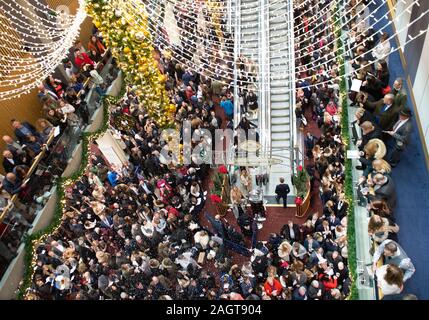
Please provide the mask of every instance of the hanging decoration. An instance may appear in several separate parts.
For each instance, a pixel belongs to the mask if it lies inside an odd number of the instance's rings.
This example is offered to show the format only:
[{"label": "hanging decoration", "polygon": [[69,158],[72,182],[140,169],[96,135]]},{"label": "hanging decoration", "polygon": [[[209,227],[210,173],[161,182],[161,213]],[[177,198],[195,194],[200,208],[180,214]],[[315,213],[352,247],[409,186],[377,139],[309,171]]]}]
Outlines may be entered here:
[{"label": "hanging decoration", "polygon": [[88,13],[94,18],[94,23],[102,35],[107,47],[110,47],[114,56],[118,61],[118,65],[122,70],[126,76],[125,81],[132,86],[146,112],[163,128],[174,126],[174,119],[175,109],[172,105],[165,89],[165,82],[167,78],[158,68],[158,63],[154,57],[155,52],[151,42],[150,34],[148,28],[148,16],[143,2],[133,0],[129,1],[119,0],[106,1],[98,0],[88,0],[86,8]]},{"label": "hanging decoration", "polygon": [[12,99],[28,93],[50,75],[66,56],[80,32],[80,27],[86,16],[85,7],[85,0],[78,0],[79,5],[76,14],[72,15],[65,13],[60,13],[39,2],[33,4],[29,2],[23,3],[7,0],[0,0],[0,100]]}]

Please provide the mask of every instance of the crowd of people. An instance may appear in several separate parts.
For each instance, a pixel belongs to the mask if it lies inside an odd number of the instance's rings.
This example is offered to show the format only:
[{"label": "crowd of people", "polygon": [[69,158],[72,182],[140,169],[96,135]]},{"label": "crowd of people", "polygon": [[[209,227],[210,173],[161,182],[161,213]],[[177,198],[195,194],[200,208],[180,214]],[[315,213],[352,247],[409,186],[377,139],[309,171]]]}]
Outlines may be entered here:
[{"label": "crowd of people", "polygon": [[[252,179],[245,168],[241,168],[240,182],[241,188],[232,188],[231,197],[237,204],[234,216],[240,229],[219,215],[202,214],[207,198],[206,184],[209,173],[209,165],[181,165],[175,160],[166,161],[161,152],[167,142],[160,140],[161,131],[155,119],[150,119],[129,86],[125,95],[112,111],[112,119],[125,114],[133,119],[129,128],[113,128],[122,138],[124,150],[130,159],[123,167],[112,166],[99,155],[91,156],[91,169],[66,192],[66,209],[60,229],[48,237],[36,250],[36,266],[29,294],[45,299],[229,299],[234,300],[251,299],[342,299],[349,294],[350,281],[348,269],[345,231],[346,225],[345,210],[336,217],[325,209],[323,215],[314,214],[304,225],[299,226],[290,221],[265,241],[256,241],[249,251],[251,259],[240,265],[234,263],[229,242],[244,246],[243,237],[253,237],[255,231],[253,219],[261,220],[261,212],[254,212],[263,206],[240,206],[243,199],[259,204],[258,194],[254,193]],[[216,111],[215,102],[222,96],[232,96],[232,87],[225,86],[217,93],[212,79],[201,73],[177,66],[171,57],[175,52],[161,51],[160,66],[168,77],[166,87],[171,100],[176,106],[176,125],[180,130],[183,120],[191,120],[192,131],[204,129],[212,131],[231,122],[227,112]],[[331,148],[331,154],[340,154],[342,149],[330,130],[320,142],[324,148]],[[338,159],[336,169],[341,169],[342,159]],[[212,226],[205,226],[205,217]],[[194,146],[205,141],[193,141]],[[244,120],[244,127],[250,125]]]},{"label": "crowd of people", "polygon": [[[218,214],[208,214],[205,209],[214,203],[209,197],[209,182],[212,170],[208,164],[182,164],[179,158],[166,159],[161,151],[178,147],[162,137],[162,129],[154,118],[150,118],[130,83],[117,105],[112,106],[109,130],[121,138],[121,145],[128,159],[122,166],[110,164],[99,152],[93,152],[89,160],[89,170],[65,190],[64,211],[60,227],[35,248],[35,267],[27,298],[44,299],[97,300],[101,299],[190,300],[203,299],[246,300],[343,300],[350,294],[351,282],[348,266],[347,220],[348,206],[345,196],[345,145],[341,133],[341,105],[339,90],[339,67],[335,58],[335,27],[325,1],[310,0],[303,6],[296,6],[294,15],[304,22],[295,29],[297,94],[295,112],[304,128],[309,121],[315,121],[320,129],[320,137],[307,131],[305,138],[306,170],[310,174],[312,188],[318,180],[322,208],[300,225],[290,220],[264,242],[256,240],[258,223],[266,218],[262,202],[247,168],[240,168],[239,181],[230,190],[233,222]],[[367,198],[370,215],[368,231],[378,245],[374,251],[374,270],[383,295],[396,295],[402,291],[403,283],[414,274],[414,266],[396,240],[399,228],[394,219],[396,196],[390,172],[399,162],[401,153],[407,145],[412,126],[401,79],[396,79],[389,93],[386,34],[377,43],[365,29],[358,18],[349,25],[350,41],[347,46],[356,77],[362,81],[361,93],[349,95],[359,107],[355,115],[363,133],[356,144],[361,153],[361,194]],[[258,99],[253,89],[255,71],[252,63],[243,56],[233,62],[218,44],[232,37],[223,29],[218,30],[207,20],[204,30],[198,30],[198,15],[175,6],[174,16],[181,30],[188,31],[180,35],[181,46],[167,50],[164,41],[157,40],[160,70],[167,76],[166,87],[171,103],[176,106],[175,117],[176,129],[181,130],[185,120],[191,121],[191,132],[207,130],[213,134],[217,128],[241,128],[248,130],[253,126],[245,115],[237,125],[233,123],[234,103],[240,104],[243,115],[258,108]],[[77,97],[86,78],[92,76],[98,95],[103,96],[106,88],[93,63],[103,55],[105,47],[96,35],[88,45],[88,54],[79,42],[73,51],[75,61],[64,61],[69,85],[51,77],[38,89],[46,114],[40,131],[26,123],[14,122],[17,140],[24,139],[27,146],[31,143],[28,132],[39,139],[46,137],[53,126],[74,126],[88,121],[83,100]],[[233,101],[234,84],[226,70],[234,63],[242,65],[239,81],[252,83],[247,89],[240,92],[240,101]],[[3,166],[14,175],[20,158],[8,149]],[[204,37],[203,48],[192,54],[189,33]],[[192,146],[211,146],[209,138],[203,135],[199,141],[192,140]],[[237,252],[247,256],[245,263],[234,263]],[[116,119],[127,117],[127,126],[118,127]],[[11,148],[19,149],[20,143],[6,137]],[[15,190],[13,182],[7,187],[7,175],[2,185],[5,190]],[[377,262],[382,256],[384,266],[379,268]],[[375,47],[374,54],[361,55]],[[212,50],[213,61],[206,50]],[[245,248],[250,238],[251,248]],[[286,207],[287,191],[283,197]]]},{"label": "crowd of people", "polygon": [[[401,294],[405,281],[409,279],[415,271],[413,263],[397,242],[398,227],[393,214],[396,203],[395,185],[391,174],[392,168],[398,165],[401,153],[407,148],[413,127],[411,110],[406,106],[407,96],[403,84],[403,79],[398,78],[391,83],[388,65],[388,56],[390,52],[389,34],[384,31],[379,39],[377,32],[368,26],[367,1],[350,1],[346,7],[349,23],[341,28],[347,33],[346,50],[348,67],[347,72],[354,72],[349,81],[350,87],[354,80],[361,80],[360,92],[350,91],[348,98],[352,101],[351,106],[359,107],[355,114],[361,133],[354,137],[359,152],[361,165],[355,168],[362,172],[359,181],[359,192],[368,204],[367,208],[369,213],[368,231],[374,243],[373,267],[379,288],[385,299],[410,299],[409,295]],[[329,27],[325,25],[310,32],[309,37],[306,31],[311,30],[311,17],[326,4],[318,1],[311,13],[304,16],[304,23],[302,33],[307,39],[298,50],[305,50],[309,53],[298,63],[299,75],[306,79],[299,84],[297,100],[303,103],[297,105],[297,117],[303,117],[307,106],[312,106],[312,115],[321,130],[321,137],[316,137],[307,131],[305,141],[306,157],[314,160],[315,165],[308,168],[310,173],[317,172],[314,178],[320,181],[321,200],[324,206],[323,214],[327,220],[325,230],[333,229],[337,244],[341,245],[342,237],[346,228],[345,222],[347,209],[344,191],[344,145],[341,139],[341,130],[339,122],[341,109],[338,97],[338,84],[335,80],[339,71],[334,58],[334,48],[333,33],[325,34]],[[338,237],[336,230],[340,227]],[[311,90],[307,86],[315,86]],[[378,267],[381,260],[382,267]]]},{"label": "crowd of people", "polygon": [[[1,186],[0,205],[1,210],[8,206],[10,200],[14,194],[18,196],[11,213],[7,215],[1,226],[1,238],[0,245],[2,249],[0,257],[3,272],[11,260],[15,257],[22,238],[35,218],[36,212],[51,196],[50,190],[55,177],[60,176],[67,164],[68,159],[66,150],[68,142],[66,138],[60,141],[60,137],[67,137],[73,132],[81,132],[81,128],[88,124],[90,115],[86,96],[92,87],[98,94],[98,101],[104,95],[107,88],[116,76],[113,68],[103,80],[98,72],[104,68],[103,59],[105,48],[95,29],[86,49],[79,40],[70,51],[71,59],[65,59],[63,65],[65,74],[63,81],[51,75],[44,80],[39,86],[37,95],[42,105],[42,116],[33,124],[26,121],[22,122],[17,119],[9,120],[15,136],[5,135],[2,138],[6,146],[2,153],[3,157],[2,165],[5,174],[1,176]],[[44,168],[43,173],[29,176],[28,173],[34,160],[41,152],[45,152],[40,165]]]},{"label": "crowd of people", "polygon": [[353,75],[349,81],[362,81],[360,90],[350,92],[349,97],[354,105],[358,108],[355,114],[357,124],[361,129],[361,134],[356,137],[356,146],[359,151],[359,159],[360,165],[355,168],[362,174],[359,180],[359,193],[366,199],[369,218],[368,225],[368,232],[373,242],[373,263],[372,270],[375,274],[380,292],[387,299],[407,299],[411,297],[402,293],[405,283],[415,273],[415,268],[410,258],[398,243],[398,233],[400,229],[395,219],[397,196],[395,188],[395,182],[392,176],[392,169],[399,164],[401,155],[410,143],[410,138],[413,127],[411,110],[407,105],[407,94],[404,88],[404,80],[400,78],[392,80],[389,73],[388,57],[390,53],[390,34],[384,31],[379,39],[376,31],[365,27],[362,19],[362,13],[358,12],[357,18],[350,22],[348,33],[348,42],[350,65]]},{"label": "crowd of people", "polygon": [[[345,146],[342,140],[340,123],[341,113],[339,94],[339,83],[338,78],[339,70],[335,56],[335,35],[332,21],[333,17],[327,9],[328,1],[311,1],[308,6],[298,7],[295,11],[295,16],[302,16],[302,22],[295,32],[295,45],[297,73],[297,91],[295,112],[305,136],[304,141],[305,147],[306,169],[311,178],[311,189],[315,184],[315,180],[319,181],[320,196],[322,205],[322,210],[311,215],[302,228],[305,235],[304,247],[309,250],[307,243],[311,243],[310,248],[316,255],[315,259],[319,266],[319,278],[324,279],[323,285],[334,290],[336,296],[343,298],[349,294],[350,286],[350,281],[347,263],[348,256],[347,235],[347,212],[348,204],[345,198],[344,184],[345,180]],[[310,121],[314,121],[320,130],[320,136],[307,130],[307,125]]]}]

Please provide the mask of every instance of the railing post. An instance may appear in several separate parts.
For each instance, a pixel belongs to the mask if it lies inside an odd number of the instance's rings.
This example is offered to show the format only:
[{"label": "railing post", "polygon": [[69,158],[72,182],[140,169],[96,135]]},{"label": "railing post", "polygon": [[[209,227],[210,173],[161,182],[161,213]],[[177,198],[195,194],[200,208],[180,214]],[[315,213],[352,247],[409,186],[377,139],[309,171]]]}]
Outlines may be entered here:
[{"label": "railing post", "polygon": [[[240,120],[240,114],[241,112],[239,103],[239,99],[238,92],[239,94],[238,81],[238,76],[236,64],[238,58],[240,54],[241,30],[240,8],[241,2],[240,0],[236,0],[235,12],[234,19],[234,64],[234,82],[233,80],[234,86],[234,117],[233,119],[234,123],[234,127],[237,126]],[[230,3],[231,0],[227,2]]]}]

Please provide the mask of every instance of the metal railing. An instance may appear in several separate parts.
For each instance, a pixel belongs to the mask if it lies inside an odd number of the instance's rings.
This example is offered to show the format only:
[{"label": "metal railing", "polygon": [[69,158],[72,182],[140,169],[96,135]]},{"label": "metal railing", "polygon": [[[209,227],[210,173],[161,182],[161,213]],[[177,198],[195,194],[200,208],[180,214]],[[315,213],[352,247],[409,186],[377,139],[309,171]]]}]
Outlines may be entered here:
[{"label": "metal railing", "polygon": [[293,149],[292,156],[292,173],[295,174],[296,166],[304,164],[303,149],[303,139],[297,127],[297,121],[294,108],[296,104],[296,88],[295,75],[296,71],[295,66],[295,55],[294,32],[294,10],[292,1],[287,1],[288,11],[288,41],[289,45],[290,83],[290,104],[289,109],[291,122],[290,123],[291,127],[290,134],[291,145]]},{"label": "metal railing", "polygon": [[261,119],[260,130],[262,150],[271,150],[271,127],[270,125],[271,115],[270,92],[269,94],[270,82],[269,49],[270,44],[269,41],[269,0],[262,0],[259,2],[260,6],[261,31],[260,34],[260,57],[259,62],[261,66],[260,79],[260,96],[259,118]]},{"label": "metal railing", "polygon": [[[238,72],[236,64],[240,55],[241,30],[241,23],[240,10],[241,0],[235,0],[235,4],[234,27],[235,25],[234,34],[234,83],[234,117],[233,121],[235,126],[239,123],[241,110],[240,111],[239,99],[238,76]],[[229,2],[231,1],[233,0],[229,0]]]}]

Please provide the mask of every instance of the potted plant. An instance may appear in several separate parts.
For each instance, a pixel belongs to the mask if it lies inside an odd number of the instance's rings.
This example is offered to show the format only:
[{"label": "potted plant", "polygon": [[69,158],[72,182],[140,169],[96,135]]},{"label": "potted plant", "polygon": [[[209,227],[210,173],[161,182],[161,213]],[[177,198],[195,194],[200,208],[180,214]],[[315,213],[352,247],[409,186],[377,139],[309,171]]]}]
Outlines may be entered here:
[{"label": "potted plant", "polygon": [[295,204],[298,206],[302,205],[309,190],[310,184],[310,177],[307,171],[306,171],[301,165],[297,167],[297,173],[292,176],[292,183],[295,188]]},{"label": "potted plant", "polygon": [[211,190],[211,194],[210,198],[211,202],[217,206],[219,214],[223,215],[226,214],[228,199],[224,199],[224,196],[228,197],[229,195],[224,194],[224,189],[226,186],[225,177],[228,173],[227,168],[223,165],[221,165],[213,176],[213,187]]}]

